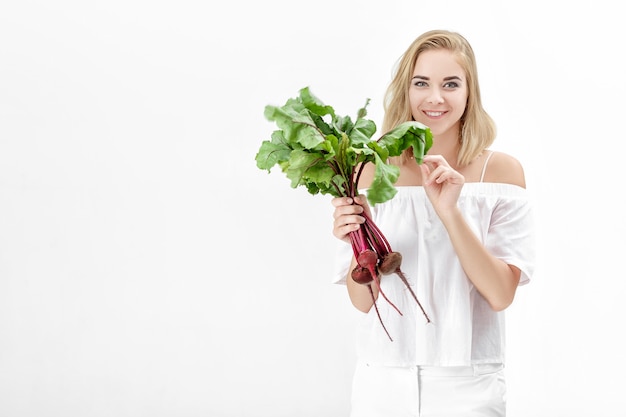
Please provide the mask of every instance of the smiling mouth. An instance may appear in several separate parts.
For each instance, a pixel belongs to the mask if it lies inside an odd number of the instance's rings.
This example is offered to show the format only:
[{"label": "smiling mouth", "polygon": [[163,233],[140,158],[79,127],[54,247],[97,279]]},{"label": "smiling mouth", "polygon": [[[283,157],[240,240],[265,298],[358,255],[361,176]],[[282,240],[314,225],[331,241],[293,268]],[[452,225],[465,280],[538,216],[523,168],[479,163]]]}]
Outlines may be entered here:
[{"label": "smiling mouth", "polygon": [[438,117],[444,114],[446,112],[440,111],[424,111],[424,115],[425,114],[429,117]]}]

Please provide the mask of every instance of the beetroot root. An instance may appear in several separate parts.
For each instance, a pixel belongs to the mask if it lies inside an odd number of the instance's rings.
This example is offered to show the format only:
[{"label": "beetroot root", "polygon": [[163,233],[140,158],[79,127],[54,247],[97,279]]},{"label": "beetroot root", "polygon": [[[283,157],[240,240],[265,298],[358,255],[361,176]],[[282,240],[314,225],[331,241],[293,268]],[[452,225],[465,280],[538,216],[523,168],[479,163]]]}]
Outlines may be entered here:
[{"label": "beetroot root", "polygon": [[357,284],[366,285],[370,284],[373,280],[370,270],[364,267],[358,265],[352,270],[351,277]]},{"label": "beetroot root", "polygon": [[370,249],[365,249],[359,253],[357,259],[357,263],[361,266],[367,268],[371,266],[376,266],[378,262],[378,256],[376,252]]},{"label": "beetroot root", "polygon": [[389,275],[394,273],[398,275],[403,282],[413,298],[417,303],[426,319],[429,324],[431,321],[418,299],[416,295],[410,286],[408,280],[403,272],[400,267],[402,262],[402,255],[398,252],[394,252],[392,251],[383,256],[382,260],[378,269],[382,275]]},{"label": "beetroot root", "polygon": [[398,252],[388,252],[383,258],[379,268],[380,273],[384,275],[389,275],[395,273],[397,269],[399,269],[402,262],[402,255]]},{"label": "beetroot root", "polygon": [[426,319],[427,323],[430,323],[431,321],[428,315],[418,299],[415,293],[411,287],[410,286],[408,280],[398,264],[396,269],[393,271],[402,281],[403,282],[413,298],[416,302],[421,310],[423,314]]}]

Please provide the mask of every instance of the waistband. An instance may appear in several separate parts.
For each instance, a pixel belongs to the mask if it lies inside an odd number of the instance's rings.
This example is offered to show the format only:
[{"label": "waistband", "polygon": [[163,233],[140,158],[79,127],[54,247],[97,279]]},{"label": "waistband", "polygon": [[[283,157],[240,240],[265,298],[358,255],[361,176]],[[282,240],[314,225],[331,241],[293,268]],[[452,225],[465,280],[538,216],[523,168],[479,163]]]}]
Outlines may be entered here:
[{"label": "waistband", "polygon": [[419,375],[428,376],[446,376],[450,377],[459,376],[459,377],[466,376],[475,376],[489,374],[497,372],[503,369],[504,365],[500,363],[487,363],[485,364],[475,364],[471,366],[444,366],[440,367],[430,366],[419,366],[417,367]]}]

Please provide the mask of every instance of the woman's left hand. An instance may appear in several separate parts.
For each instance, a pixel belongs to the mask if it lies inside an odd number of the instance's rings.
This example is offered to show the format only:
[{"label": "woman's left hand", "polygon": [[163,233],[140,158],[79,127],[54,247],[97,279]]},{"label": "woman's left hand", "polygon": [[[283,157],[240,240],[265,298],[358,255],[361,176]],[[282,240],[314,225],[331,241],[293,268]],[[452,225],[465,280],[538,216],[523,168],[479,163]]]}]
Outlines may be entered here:
[{"label": "woman's left hand", "polygon": [[423,162],[420,166],[422,177],[423,186],[429,199],[439,216],[451,210],[456,209],[458,198],[465,181],[464,176],[450,166],[443,156],[439,155],[427,155],[423,157]]}]

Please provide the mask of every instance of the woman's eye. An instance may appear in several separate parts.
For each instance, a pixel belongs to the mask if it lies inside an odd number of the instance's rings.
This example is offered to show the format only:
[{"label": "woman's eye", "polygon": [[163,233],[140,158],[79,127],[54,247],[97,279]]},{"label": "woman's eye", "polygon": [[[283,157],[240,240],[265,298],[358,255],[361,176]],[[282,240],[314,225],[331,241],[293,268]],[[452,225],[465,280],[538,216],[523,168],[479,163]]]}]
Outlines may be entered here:
[{"label": "woman's eye", "polygon": [[421,87],[425,87],[427,84],[423,81],[415,81],[414,84],[414,86]]},{"label": "woman's eye", "polygon": [[444,85],[445,88],[458,88],[459,86],[460,85],[456,82],[452,81],[445,84]]}]

